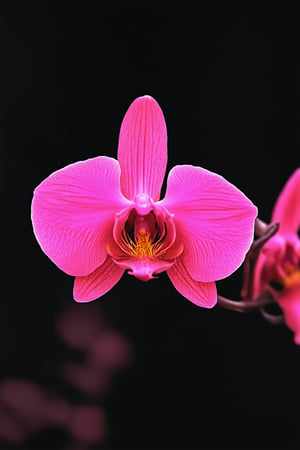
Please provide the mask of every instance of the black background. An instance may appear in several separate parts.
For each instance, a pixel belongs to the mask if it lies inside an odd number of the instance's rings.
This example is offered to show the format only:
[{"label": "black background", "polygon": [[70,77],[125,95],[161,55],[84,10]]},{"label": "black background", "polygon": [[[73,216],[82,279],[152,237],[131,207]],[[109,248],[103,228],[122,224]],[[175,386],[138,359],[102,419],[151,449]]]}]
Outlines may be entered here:
[{"label": "black background", "polygon": [[[299,164],[299,121],[297,115],[297,26],[297,2],[179,1],[102,2],[98,0],[58,1],[1,3],[2,62],[1,103],[2,259],[3,263],[0,314],[1,354],[1,377],[16,375],[41,379],[46,361],[64,358],[53,330],[53,321],[62,308],[72,302],[72,278],[59,271],[41,251],[33,235],[30,220],[30,204],[34,187],[53,171],[73,162],[100,155],[116,156],[119,127],[129,105],[137,96],[148,94],[157,99],[165,114],[169,139],[168,170],[176,164],[190,163],[218,172],[242,190],[258,206],[261,219],[269,221],[275,199],[286,180]],[[159,279],[146,284],[125,275],[117,286],[98,302],[114,327],[131,340],[135,355],[133,365],[118,377],[110,394],[103,403],[108,415],[110,431],[107,441],[96,448],[139,448],[164,449],[179,448],[300,449],[300,350],[293,342],[292,333],[284,326],[274,327],[264,321],[258,313],[240,314],[216,308],[209,310],[198,308],[177,293],[163,273]],[[62,448],[63,436],[54,430],[28,443],[28,448]],[[239,270],[233,277],[218,284],[219,292],[239,299],[242,274]]]}]

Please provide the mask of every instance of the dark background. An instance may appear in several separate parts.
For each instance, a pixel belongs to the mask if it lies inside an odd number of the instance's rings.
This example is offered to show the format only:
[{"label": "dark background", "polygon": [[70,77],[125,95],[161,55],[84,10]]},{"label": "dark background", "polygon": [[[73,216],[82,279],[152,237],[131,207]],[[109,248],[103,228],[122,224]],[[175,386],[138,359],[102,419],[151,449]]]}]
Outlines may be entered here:
[{"label": "dark background", "polygon": [[[91,0],[62,1],[58,2],[2,2],[1,7],[1,102],[2,260],[3,264],[0,314],[1,354],[1,376],[31,377],[43,381],[43,369],[49,361],[56,361],[65,357],[53,330],[54,317],[72,301],[72,278],[59,271],[41,251],[32,233],[30,214],[32,191],[50,173],[70,163],[99,155],[116,156],[119,127],[129,105],[137,96],[148,94],[156,98],[164,112],[168,128],[169,144],[168,171],[174,164],[191,163],[218,172],[242,190],[258,206],[262,220],[269,220],[274,202],[285,181],[299,164],[299,119],[297,107],[297,53],[298,2],[196,1],[127,2]],[[198,308],[177,293],[164,273],[158,280],[146,284],[125,275],[117,286],[98,302],[113,326],[131,340],[135,354],[133,364],[117,378],[109,395],[102,403],[107,413],[110,432],[105,443],[94,448],[205,449],[300,449],[300,350],[293,342],[293,335],[285,326],[273,327],[257,313],[241,314],[217,308],[210,310]],[[63,448],[65,436],[53,430],[27,443],[27,448]],[[233,277],[218,284],[220,293],[239,299],[242,275],[239,270]]]}]

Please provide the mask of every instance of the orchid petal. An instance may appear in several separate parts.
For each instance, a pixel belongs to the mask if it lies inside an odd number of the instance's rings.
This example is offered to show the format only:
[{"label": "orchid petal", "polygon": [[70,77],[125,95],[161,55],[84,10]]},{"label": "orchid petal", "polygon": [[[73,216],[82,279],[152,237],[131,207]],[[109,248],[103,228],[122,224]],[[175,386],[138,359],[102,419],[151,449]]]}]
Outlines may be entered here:
[{"label": "orchid petal", "polygon": [[273,210],[272,218],[272,222],[280,222],[280,233],[297,233],[300,226],[300,168],[298,168],[291,176],[286,183],[278,197]]},{"label": "orchid petal", "polygon": [[73,293],[74,299],[78,302],[88,302],[96,299],[102,296],[110,290],[121,278],[124,272],[124,269],[115,264],[110,256],[108,256],[105,262],[92,273],[86,276],[80,277],[75,278]]},{"label": "orchid petal", "polygon": [[190,301],[198,306],[207,308],[211,308],[216,305],[217,301],[217,291],[216,286],[214,282],[210,282],[206,283],[198,281],[192,279],[187,270],[184,264],[182,257],[177,258],[175,263],[167,272],[168,275],[172,283],[177,290],[182,295]]},{"label": "orchid petal", "polygon": [[284,314],[285,320],[286,325],[294,332],[294,342],[298,345],[300,345],[300,284],[295,284],[279,293],[277,299],[280,306]]},{"label": "orchid petal", "polygon": [[182,256],[183,263],[193,279],[207,282],[217,280],[228,276],[241,265],[253,239],[254,221],[258,210],[245,195],[222,177],[203,168],[185,165],[173,167],[169,175],[165,199],[160,202],[174,217],[174,221],[178,238],[181,238],[184,245],[184,250]]},{"label": "orchid petal", "polygon": [[118,154],[118,158],[121,169],[121,189],[123,194],[129,199],[134,200],[137,195],[142,194],[147,194],[155,201],[159,199],[161,188],[165,173],[167,161],[167,134],[165,120],[162,112],[157,102],[150,95],[138,98],[132,103],[124,117],[121,127],[119,139]]},{"label": "orchid petal", "polygon": [[106,246],[112,236],[113,221],[115,213],[125,207],[128,202],[120,193],[120,168],[118,162],[114,159],[103,156],[72,164],[53,173],[35,189],[32,205],[32,219],[34,231],[39,244],[50,259],[61,269],[71,275],[83,276],[92,272],[103,263],[107,255]]}]

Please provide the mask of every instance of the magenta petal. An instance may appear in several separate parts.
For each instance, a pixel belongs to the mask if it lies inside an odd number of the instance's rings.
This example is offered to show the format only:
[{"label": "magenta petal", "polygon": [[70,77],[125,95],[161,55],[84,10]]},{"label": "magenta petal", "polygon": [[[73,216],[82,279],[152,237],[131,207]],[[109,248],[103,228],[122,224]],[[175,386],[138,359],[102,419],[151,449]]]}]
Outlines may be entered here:
[{"label": "magenta petal", "polygon": [[300,345],[300,284],[296,284],[292,286],[283,290],[278,296],[278,302],[283,311],[286,325],[294,332],[294,342],[298,345]]},{"label": "magenta petal", "polygon": [[297,233],[300,226],[300,167],[290,177],[279,195],[273,210],[272,218],[272,222],[280,222],[280,233]]},{"label": "magenta petal", "polygon": [[119,139],[118,154],[118,158],[121,168],[121,185],[122,193],[129,199],[134,200],[136,195],[141,194],[147,194],[155,201],[159,199],[161,188],[165,173],[167,161],[167,134],[165,120],[161,109],[156,101],[150,95],[138,98],[132,103],[124,117],[121,127]]},{"label": "magenta petal", "polygon": [[216,305],[217,301],[217,292],[215,283],[213,282],[203,283],[205,282],[196,281],[192,279],[184,265],[182,257],[178,257],[174,265],[167,271],[168,276],[176,289],[177,289],[179,293],[196,305],[207,308],[211,308]]},{"label": "magenta petal", "polygon": [[253,239],[254,222],[257,214],[257,209],[245,195],[222,177],[216,174],[199,167],[189,166],[176,166],[170,171],[165,199],[160,202],[174,216],[173,220],[176,226],[177,236],[182,239],[184,250],[182,254],[183,263],[193,279],[207,282],[220,279],[229,275],[241,265]]},{"label": "magenta petal", "polygon": [[75,278],[73,293],[74,299],[78,302],[88,302],[96,299],[102,296],[110,290],[121,278],[124,272],[124,269],[115,264],[110,256],[108,256],[105,262],[92,273],[86,276],[80,277]]},{"label": "magenta petal", "polygon": [[120,167],[116,160],[106,157],[99,157],[70,165],[53,173],[35,189],[32,205],[32,219],[35,235],[42,249],[55,264],[68,274],[82,276],[90,273],[103,263],[107,255],[106,246],[108,242],[112,237],[112,232],[115,213],[125,207],[129,202],[120,194]]}]

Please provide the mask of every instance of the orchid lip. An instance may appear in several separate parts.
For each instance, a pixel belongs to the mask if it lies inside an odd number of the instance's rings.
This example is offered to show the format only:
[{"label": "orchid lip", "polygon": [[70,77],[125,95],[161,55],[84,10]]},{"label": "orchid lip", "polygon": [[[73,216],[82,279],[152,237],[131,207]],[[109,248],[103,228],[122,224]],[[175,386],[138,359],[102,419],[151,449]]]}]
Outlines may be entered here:
[{"label": "orchid lip", "polygon": [[[116,264],[129,271],[128,273],[143,281],[147,281],[153,278],[153,274],[157,274],[170,268],[174,263],[176,259],[183,251],[183,244],[176,239],[176,229],[172,217],[161,206],[158,210],[149,196],[139,195],[137,199],[143,213],[144,214],[140,214],[135,204],[133,208],[125,209],[115,216],[115,221],[113,233],[114,243],[107,247],[108,252]],[[147,208],[151,210],[145,215]]]},{"label": "orchid lip", "polygon": [[158,274],[171,268],[175,262],[175,257],[169,260],[161,258],[151,257],[152,256],[144,257],[140,256],[136,257],[125,257],[127,256],[119,258],[113,260],[117,265],[126,270],[127,270],[128,274],[133,276],[138,279],[145,282],[150,280],[156,278]]}]

